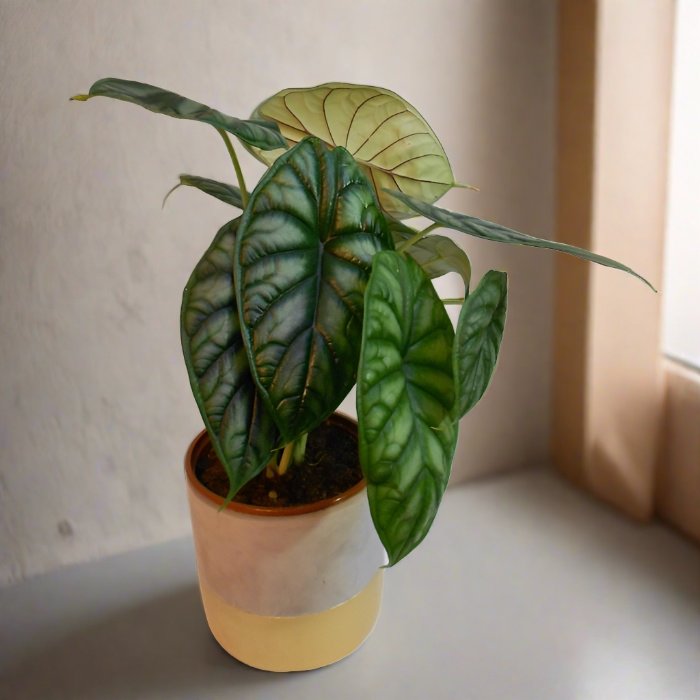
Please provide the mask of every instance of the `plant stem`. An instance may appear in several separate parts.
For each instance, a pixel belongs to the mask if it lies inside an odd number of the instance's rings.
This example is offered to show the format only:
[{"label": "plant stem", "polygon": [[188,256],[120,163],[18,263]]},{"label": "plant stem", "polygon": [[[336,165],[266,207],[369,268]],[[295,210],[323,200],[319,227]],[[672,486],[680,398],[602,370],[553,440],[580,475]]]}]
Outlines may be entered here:
[{"label": "plant stem", "polygon": [[418,232],[412,237],[403,242],[397,249],[396,247],[396,252],[401,253],[405,252],[408,248],[416,243],[420,240],[426,235],[436,229],[442,226],[442,224],[435,222],[427,227],[423,230]]},{"label": "plant stem", "polygon": [[438,228],[442,227],[442,223],[435,222],[425,228],[422,232],[424,236],[430,233],[434,230]]},{"label": "plant stem", "polygon": [[294,442],[294,445],[292,458],[294,465],[298,465],[302,464],[305,458],[307,441],[308,437],[308,433],[305,433],[299,438]]},{"label": "plant stem", "polygon": [[227,133],[223,130],[219,128],[216,128],[225,143],[233,164],[241,193],[242,204],[244,209],[247,207],[249,196],[246,188],[243,174],[235,151],[232,143]]},{"label": "plant stem", "polygon": [[465,300],[465,298],[448,298],[440,300],[446,305],[451,305],[449,304],[455,305],[464,304]]},{"label": "plant stem", "polygon": [[295,443],[291,442],[285,446],[280,463],[278,470],[278,475],[283,476],[286,472],[292,459],[292,454]]}]

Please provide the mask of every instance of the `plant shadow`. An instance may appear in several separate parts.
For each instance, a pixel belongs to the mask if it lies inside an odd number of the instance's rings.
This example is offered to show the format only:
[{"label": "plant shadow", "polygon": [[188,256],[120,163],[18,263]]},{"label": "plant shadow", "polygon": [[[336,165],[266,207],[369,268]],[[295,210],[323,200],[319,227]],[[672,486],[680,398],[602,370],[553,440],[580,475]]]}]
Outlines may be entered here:
[{"label": "plant shadow", "polygon": [[98,623],[79,630],[25,658],[5,675],[0,686],[0,697],[16,699],[90,699],[156,697],[189,698],[227,695],[237,697],[236,688],[259,684],[275,684],[282,677],[249,667],[232,658],[219,646],[208,629],[197,585],[184,587],[177,592],[125,610]]}]

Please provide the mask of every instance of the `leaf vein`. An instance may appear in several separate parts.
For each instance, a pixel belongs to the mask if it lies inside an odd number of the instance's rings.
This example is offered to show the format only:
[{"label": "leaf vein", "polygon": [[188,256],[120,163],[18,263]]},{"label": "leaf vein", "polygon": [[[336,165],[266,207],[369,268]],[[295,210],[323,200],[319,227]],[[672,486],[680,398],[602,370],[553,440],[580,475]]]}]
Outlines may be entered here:
[{"label": "leaf vein", "polygon": [[370,134],[360,146],[353,152],[353,156],[364,146],[384,124],[395,117],[405,113],[409,112],[408,108],[403,110],[392,115],[383,120]]}]

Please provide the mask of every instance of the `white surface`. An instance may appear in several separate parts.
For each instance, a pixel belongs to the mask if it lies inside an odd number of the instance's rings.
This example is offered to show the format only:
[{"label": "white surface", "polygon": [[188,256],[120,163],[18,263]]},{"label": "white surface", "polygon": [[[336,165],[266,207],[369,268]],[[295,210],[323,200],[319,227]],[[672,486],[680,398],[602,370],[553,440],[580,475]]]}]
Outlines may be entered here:
[{"label": "white surface", "polygon": [[156,699],[357,700],[697,700],[700,695],[700,549],[662,525],[637,526],[577,492],[544,471],[529,471],[459,487],[448,492],[434,529],[419,549],[387,574],[383,610],[376,631],[358,652],[331,667],[308,673],[277,675],[246,668],[220,649],[207,630],[199,598],[192,545],[187,539],[56,572],[0,592],[0,697],[15,700]]},{"label": "white surface", "polygon": [[[395,0],[284,0],[187,2],[183,0],[3,0],[0,4],[0,165],[3,171],[0,192],[0,450],[0,584],[54,568],[186,534],[190,525],[181,475],[185,447],[203,425],[191,394],[181,354],[178,323],[182,287],[220,225],[237,212],[190,188],[180,188],[161,212],[161,199],[182,171],[232,182],[234,173],[221,139],[209,126],[159,116],[128,104],[105,99],[69,103],[67,99],[106,75],[140,80],[168,88],[237,116],[246,116],[263,99],[285,87],[335,81],[379,83],[400,93],[421,111],[443,141],[459,180],[479,186],[482,193],[454,191],[444,203],[538,236],[552,235],[554,130],[555,4],[549,0],[420,0],[399,3]],[[548,442],[553,253],[487,243],[468,238],[477,279],[488,268],[506,269],[510,275],[509,320],[498,373],[485,399],[463,427],[454,478],[544,460]],[[255,183],[263,167],[242,152],[248,184]]]},{"label": "white surface", "polygon": [[663,347],[666,354],[700,368],[700,306],[697,302],[700,297],[700,223],[697,208],[700,173],[700,43],[700,3],[696,0],[677,0],[676,12],[673,98],[672,96],[670,156],[663,297],[664,320]]}]

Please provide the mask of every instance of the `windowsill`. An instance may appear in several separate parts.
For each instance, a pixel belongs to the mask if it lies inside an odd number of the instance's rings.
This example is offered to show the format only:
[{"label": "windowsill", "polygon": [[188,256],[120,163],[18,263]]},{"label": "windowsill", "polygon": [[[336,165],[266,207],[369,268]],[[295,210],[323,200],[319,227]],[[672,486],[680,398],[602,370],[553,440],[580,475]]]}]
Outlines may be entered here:
[{"label": "windowsill", "polygon": [[220,649],[207,630],[198,592],[192,542],[187,539],[64,570],[0,591],[0,696],[11,698],[100,698],[254,698],[415,699],[603,700],[696,700],[700,695],[700,548],[661,525],[638,526],[583,496],[544,470],[531,470],[453,488],[448,493],[432,533],[417,551],[387,574],[383,612],[375,632],[358,652],[336,665],[311,673],[279,675],[255,671],[237,662]]}]

